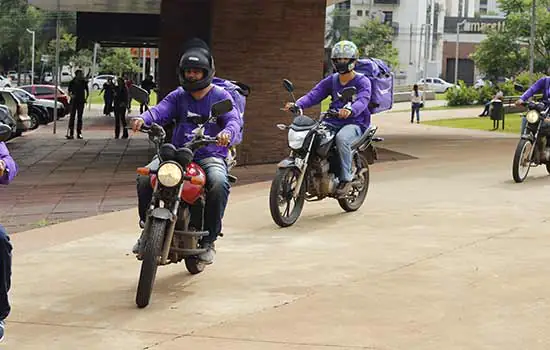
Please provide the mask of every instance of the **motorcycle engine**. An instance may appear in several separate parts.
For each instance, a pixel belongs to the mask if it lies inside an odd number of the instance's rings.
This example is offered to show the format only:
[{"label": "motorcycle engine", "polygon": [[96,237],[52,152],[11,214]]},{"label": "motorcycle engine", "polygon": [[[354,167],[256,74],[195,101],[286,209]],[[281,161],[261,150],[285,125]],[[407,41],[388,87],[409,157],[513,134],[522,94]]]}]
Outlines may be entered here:
[{"label": "motorcycle engine", "polygon": [[332,194],[336,189],[337,183],[335,175],[331,173],[329,173],[330,169],[330,164],[328,160],[324,159],[324,160],[317,161],[312,163],[312,169],[313,181],[311,181],[313,187],[313,191],[309,191],[316,195],[322,197]]}]

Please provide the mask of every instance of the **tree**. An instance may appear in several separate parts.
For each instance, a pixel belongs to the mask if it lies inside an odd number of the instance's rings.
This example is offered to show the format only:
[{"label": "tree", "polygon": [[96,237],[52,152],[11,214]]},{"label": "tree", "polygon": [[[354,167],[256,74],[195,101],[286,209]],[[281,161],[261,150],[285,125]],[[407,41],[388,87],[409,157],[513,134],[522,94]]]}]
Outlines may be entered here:
[{"label": "tree", "polygon": [[[26,29],[34,30],[38,34],[39,34],[43,19],[41,11],[32,6],[29,6],[26,1],[14,0],[2,0],[0,3],[0,28],[3,28],[0,32],[0,48],[1,46],[0,56],[1,62],[4,67],[12,67],[15,65],[20,65],[22,58],[31,55],[22,55],[22,51],[26,48],[30,48],[33,39]],[[30,58],[24,61],[30,63]]]},{"label": "tree", "polygon": [[398,50],[392,46],[392,42],[394,34],[394,29],[388,25],[375,18],[367,20],[361,27],[353,30],[352,33],[352,41],[358,46],[362,56],[365,56],[378,58],[388,63],[393,68],[397,68],[399,64]]},{"label": "tree", "polygon": [[127,73],[134,73],[139,71],[139,67],[134,61],[132,57],[129,49],[118,48],[113,50],[111,55],[105,57],[101,60],[100,65],[102,71],[106,72],[110,72],[116,75],[121,76]]},{"label": "tree", "polygon": [[[491,77],[502,76],[512,76],[528,69],[529,55],[529,43],[531,23],[531,12],[532,0],[499,0],[499,7],[506,15],[504,28],[501,32],[491,29],[487,31],[487,38],[481,42],[476,51],[472,56],[476,64],[481,70]],[[549,0],[537,0],[535,43],[535,72],[545,71],[550,65],[550,13],[548,9]]]}]

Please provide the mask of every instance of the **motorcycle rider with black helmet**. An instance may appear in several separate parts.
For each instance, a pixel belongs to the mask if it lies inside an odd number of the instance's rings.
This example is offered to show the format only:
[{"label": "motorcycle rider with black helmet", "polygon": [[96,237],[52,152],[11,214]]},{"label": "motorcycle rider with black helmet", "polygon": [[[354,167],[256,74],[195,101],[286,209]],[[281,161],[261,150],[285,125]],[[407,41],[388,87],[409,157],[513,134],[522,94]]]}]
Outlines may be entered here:
[{"label": "motorcycle rider with black helmet", "polygon": [[[230,94],[222,88],[212,84],[215,71],[214,59],[211,55],[209,47],[201,39],[192,39],[187,44],[179,62],[178,75],[181,86],[169,94],[158,104],[134,119],[132,127],[134,131],[138,131],[142,125],[150,125],[154,122],[160,125],[166,125],[174,119],[178,121],[173,133],[172,142],[176,147],[181,147],[192,138],[189,136],[197,126],[189,117],[194,115],[209,116],[212,105],[226,99],[233,100]],[[194,160],[204,169],[207,179],[206,183],[205,228],[211,234],[201,239],[201,245],[206,251],[197,257],[206,264],[211,264],[215,257],[215,247],[214,243],[221,231],[222,221],[230,190],[226,161],[228,149],[241,133],[241,127],[240,116],[233,101],[233,109],[206,124],[204,131],[205,135],[216,137],[219,142],[215,145],[210,145],[196,150]],[[137,176],[138,207],[140,220],[145,223],[147,208],[152,198],[153,192],[148,176]],[[147,167],[153,169],[158,169],[160,163],[156,156]],[[140,255],[142,237],[134,246],[133,253]]]},{"label": "motorcycle rider with black helmet", "polygon": [[[321,81],[309,92],[294,103],[289,102],[284,106],[287,111],[294,106],[305,109],[321,103],[327,96],[332,95],[332,101],[329,108],[339,110],[339,116],[326,118],[322,121],[337,130],[335,140],[341,162],[341,170],[336,195],[346,195],[351,189],[351,185],[354,175],[352,171],[352,156],[351,145],[356,139],[360,138],[370,125],[371,117],[368,107],[371,97],[371,82],[367,77],[354,71],[355,63],[360,55],[356,45],[350,41],[340,41],[334,45],[331,54],[332,64],[337,73],[328,76]],[[345,87],[356,87],[357,93],[354,101],[350,107],[345,107],[345,102],[335,98]]]}]

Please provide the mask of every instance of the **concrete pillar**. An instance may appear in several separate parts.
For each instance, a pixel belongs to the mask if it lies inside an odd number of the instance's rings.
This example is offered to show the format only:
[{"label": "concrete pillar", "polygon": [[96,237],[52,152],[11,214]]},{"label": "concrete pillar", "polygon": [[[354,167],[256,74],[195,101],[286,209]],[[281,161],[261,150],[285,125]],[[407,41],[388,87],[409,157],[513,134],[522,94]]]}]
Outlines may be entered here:
[{"label": "concrete pillar", "polygon": [[196,36],[201,38],[208,43],[210,42],[210,14],[211,0],[162,0],[161,5],[161,19],[160,30],[161,34],[159,52],[159,77],[160,97],[164,96],[178,86],[178,81],[176,73],[176,69],[182,52],[182,47],[186,40]]}]

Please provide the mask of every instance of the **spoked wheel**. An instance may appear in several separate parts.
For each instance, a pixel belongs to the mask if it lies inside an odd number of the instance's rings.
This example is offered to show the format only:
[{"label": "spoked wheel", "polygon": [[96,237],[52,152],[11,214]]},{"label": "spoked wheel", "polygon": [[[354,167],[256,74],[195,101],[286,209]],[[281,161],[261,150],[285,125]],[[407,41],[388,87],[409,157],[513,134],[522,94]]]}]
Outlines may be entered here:
[{"label": "spoked wheel", "polygon": [[368,191],[370,178],[369,173],[370,175],[369,167],[367,161],[362,157],[358,157],[357,163],[358,175],[354,182],[358,183],[357,185],[353,185],[350,195],[346,197],[338,199],[338,202],[341,208],[347,212],[352,212],[358,210],[362,205],[366,198]]},{"label": "spoked wheel", "polygon": [[271,215],[275,223],[281,227],[287,227],[293,225],[299,217],[303,208],[305,197],[305,183],[302,184],[298,197],[294,199],[293,194],[296,187],[300,172],[297,168],[285,168],[281,169],[278,169],[274,179],[273,180],[271,186],[269,202]]},{"label": "spoked wheel", "polygon": [[34,130],[38,128],[40,123],[40,120],[37,114],[33,112],[29,114],[30,120],[30,125],[29,129],[32,130]]},{"label": "spoked wheel", "polygon": [[530,155],[533,145],[531,141],[525,139],[521,139],[518,144],[514,155],[512,172],[513,178],[516,183],[520,183],[524,181],[528,174],[531,166]]},{"label": "spoked wheel", "polygon": [[151,226],[151,230],[144,247],[142,257],[143,257],[136,297],[136,303],[139,308],[146,307],[149,303],[155,279],[162,248],[163,240],[166,227],[168,221],[155,219],[154,220]]}]

